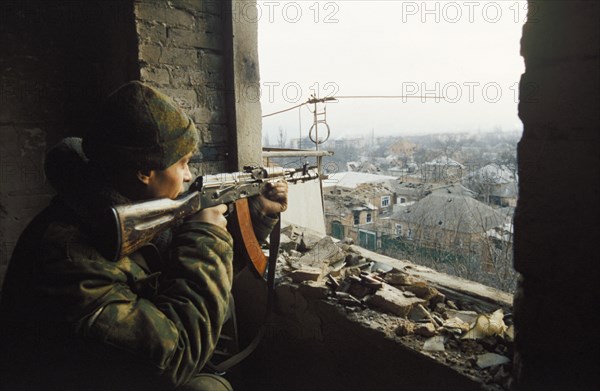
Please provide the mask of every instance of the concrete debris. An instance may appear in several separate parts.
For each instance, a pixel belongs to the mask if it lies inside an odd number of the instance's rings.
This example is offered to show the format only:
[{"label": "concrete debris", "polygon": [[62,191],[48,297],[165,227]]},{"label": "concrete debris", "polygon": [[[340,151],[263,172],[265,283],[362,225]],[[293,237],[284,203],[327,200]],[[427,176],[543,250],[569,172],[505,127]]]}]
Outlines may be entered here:
[{"label": "concrete debris", "polygon": [[393,273],[388,273],[384,276],[384,280],[389,284],[394,285],[398,285],[402,286],[411,285],[415,283],[415,279],[411,276],[406,273],[400,272],[391,272]]},{"label": "concrete debris", "polygon": [[441,336],[433,336],[425,341],[423,345],[423,350],[426,351],[441,352],[445,351],[445,345],[444,347],[445,337]]},{"label": "concrete debris", "polygon": [[406,336],[412,334],[414,334],[415,324],[412,322],[402,318],[399,318],[399,323],[395,330],[395,334],[399,336]]},{"label": "concrete debris", "polygon": [[340,303],[341,304],[353,306],[360,305],[362,305],[362,302],[355,297],[350,294],[346,292],[336,292],[335,296],[337,297]]},{"label": "concrete debris", "polygon": [[346,237],[342,240],[342,242],[343,244],[352,245],[354,244],[354,240],[352,238]]},{"label": "concrete debris", "polygon": [[474,325],[479,315],[476,311],[461,311],[450,309],[448,309],[443,312],[444,319],[458,318],[463,322],[469,325]]},{"label": "concrete debris", "polygon": [[463,337],[465,339],[481,339],[490,336],[503,335],[507,328],[507,327],[503,320],[504,315],[502,309],[498,309],[492,315],[479,315],[474,325]]},{"label": "concrete debris", "polygon": [[435,323],[435,322],[432,317],[428,310],[427,310],[423,305],[419,304],[412,308],[408,315],[408,319],[413,321],[416,322],[423,322],[423,321]]},{"label": "concrete debris", "polygon": [[329,289],[324,283],[316,281],[307,280],[303,282],[299,285],[299,291],[302,295],[308,299],[316,299],[314,300],[324,299],[329,295]]},{"label": "concrete debris", "polygon": [[443,323],[443,327],[444,327],[449,330],[452,331],[456,330],[459,335],[461,335],[469,331],[469,330],[471,326],[470,324],[457,317],[456,317],[445,320]]},{"label": "concrete debris", "polygon": [[302,263],[311,266],[331,265],[346,258],[346,255],[339,246],[334,243],[331,237],[325,236],[304,254],[299,260]]},{"label": "concrete debris", "polygon": [[[294,296],[288,290],[275,293],[286,296],[285,300],[278,300],[280,312],[287,313],[291,311],[298,316],[307,312],[310,301],[323,300],[335,303],[368,327],[387,330],[404,344],[416,350],[428,352],[429,356],[435,358],[471,376],[477,374],[483,378],[485,383],[505,389],[510,382],[511,364],[509,358],[513,353],[514,332],[510,315],[504,316],[503,310],[499,309],[490,314],[482,313],[474,303],[462,299],[457,302],[449,299],[437,288],[410,273],[419,268],[403,265],[402,270],[363,256],[350,239],[336,242],[331,238],[310,236],[298,229],[288,227],[286,233],[289,239],[282,244],[283,261],[281,267],[282,283],[296,286],[298,297]],[[319,329],[317,320],[313,319],[310,323],[316,333]]]},{"label": "concrete debris", "polygon": [[426,323],[424,324],[419,324],[415,326],[414,332],[415,334],[420,335],[426,337],[431,337],[437,335],[436,328],[433,323]]},{"label": "concrete debris", "polygon": [[509,358],[498,354],[492,353],[486,353],[478,356],[477,355],[477,359],[476,363],[478,367],[483,369],[486,368],[499,365],[502,365],[510,362]]},{"label": "concrete debris", "polygon": [[404,295],[404,292],[387,284],[383,284],[382,288],[377,291],[367,299],[367,303],[382,310],[398,316],[405,317],[415,305],[425,303],[425,301],[419,298],[413,297],[408,297]]},{"label": "concrete debris", "polygon": [[414,284],[405,286],[404,289],[407,291],[413,292],[416,296],[426,301],[430,301],[434,304],[440,302],[444,302],[445,296],[440,293],[436,288],[430,287],[424,282],[415,282]]},{"label": "concrete debris", "polygon": [[512,325],[508,327],[504,335],[507,340],[511,342],[515,341],[514,340],[514,325]]},{"label": "concrete debris", "polygon": [[321,269],[313,267],[306,266],[301,269],[295,270],[291,272],[290,276],[293,281],[299,283],[310,280],[311,281],[319,281],[322,273]]}]

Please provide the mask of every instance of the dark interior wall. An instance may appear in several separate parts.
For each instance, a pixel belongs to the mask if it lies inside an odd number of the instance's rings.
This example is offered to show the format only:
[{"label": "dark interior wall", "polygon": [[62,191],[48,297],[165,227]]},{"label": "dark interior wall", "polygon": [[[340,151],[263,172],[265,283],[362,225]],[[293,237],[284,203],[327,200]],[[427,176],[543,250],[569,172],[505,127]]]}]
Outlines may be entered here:
[{"label": "dark interior wall", "polygon": [[43,159],[46,149],[65,136],[81,136],[101,100],[112,90],[127,80],[139,78],[135,29],[133,21],[133,6],[130,2],[116,1],[4,1],[0,3],[0,278],[1,281],[13,247],[20,233],[28,222],[48,201],[53,192],[45,182],[43,171]]},{"label": "dark interior wall", "polygon": [[524,124],[524,132],[518,148],[520,185],[519,200],[515,217],[515,267],[523,276],[515,299],[516,351],[517,376],[521,389],[597,389],[600,379],[598,373],[599,346],[597,332],[588,326],[598,324],[598,313],[600,270],[600,252],[598,247],[600,212],[598,197],[600,193],[600,68],[599,59],[600,37],[600,3],[596,1],[530,1],[529,6],[529,22],[525,24],[521,44],[527,70],[521,80],[519,114]]}]

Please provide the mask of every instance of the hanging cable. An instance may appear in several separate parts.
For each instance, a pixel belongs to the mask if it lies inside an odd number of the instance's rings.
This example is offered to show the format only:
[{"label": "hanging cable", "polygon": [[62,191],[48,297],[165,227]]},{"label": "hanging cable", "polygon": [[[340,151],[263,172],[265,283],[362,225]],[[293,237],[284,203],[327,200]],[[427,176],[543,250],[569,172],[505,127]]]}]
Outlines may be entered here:
[{"label": "hanging cable", "polygon": [[327,101],[333,101],[339,99],[445,99],[444,97],[434,96],[417,96],[395,95],[363,95],[341,96],[336,96],[321,98],[317,98],[313,96],[308,100],[298,105],[282,110],[264,115],[261,117],[264,118],[286,112],[302,106],[309,104],[323,103]]},{"label": "hanging cable", "polygon": [[265,118],[271,116],[289,111],[307,104],[309,102],[305,102],[287,109],[268,114],[262,116],[262,118]]}]

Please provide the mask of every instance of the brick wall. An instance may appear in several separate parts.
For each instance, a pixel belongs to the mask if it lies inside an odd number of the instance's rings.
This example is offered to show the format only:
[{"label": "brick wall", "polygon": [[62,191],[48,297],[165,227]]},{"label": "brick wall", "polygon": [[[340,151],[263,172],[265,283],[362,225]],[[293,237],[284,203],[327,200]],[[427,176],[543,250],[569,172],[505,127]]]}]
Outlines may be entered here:
[{"label": "brick wall", "polygon": [[227,170],[228,143],[230,139],[228,120],[227,99],[227,46],[224,37],[227,30],[228,16],[223,2],[211,1],[189,1],[183,0],[168,2],[147,0],[135,3],[135,22],[139,44],[139,59],[141,80],[157,87],[176,101],[191,117],[199,131],[203,148],[201,152],[202,163],[194,165],[197,171],[210,172],[222,172]]}]

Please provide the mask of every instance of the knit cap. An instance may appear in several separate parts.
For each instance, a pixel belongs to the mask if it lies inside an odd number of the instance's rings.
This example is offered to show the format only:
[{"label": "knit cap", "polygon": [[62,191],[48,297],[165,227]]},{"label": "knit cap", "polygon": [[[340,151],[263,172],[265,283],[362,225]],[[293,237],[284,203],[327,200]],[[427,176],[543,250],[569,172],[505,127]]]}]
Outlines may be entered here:
[{"label": "knit cap", "polygon": [[132,81],[125,84],[112,93],[103,104],[98,115],[83,139],[83,151],[90,162],[112,169],[131,168],[142,170],[164,170],[195,149],[199,140],[198,132],[189,117],[168,97],[155,89],[137,81]]}]

